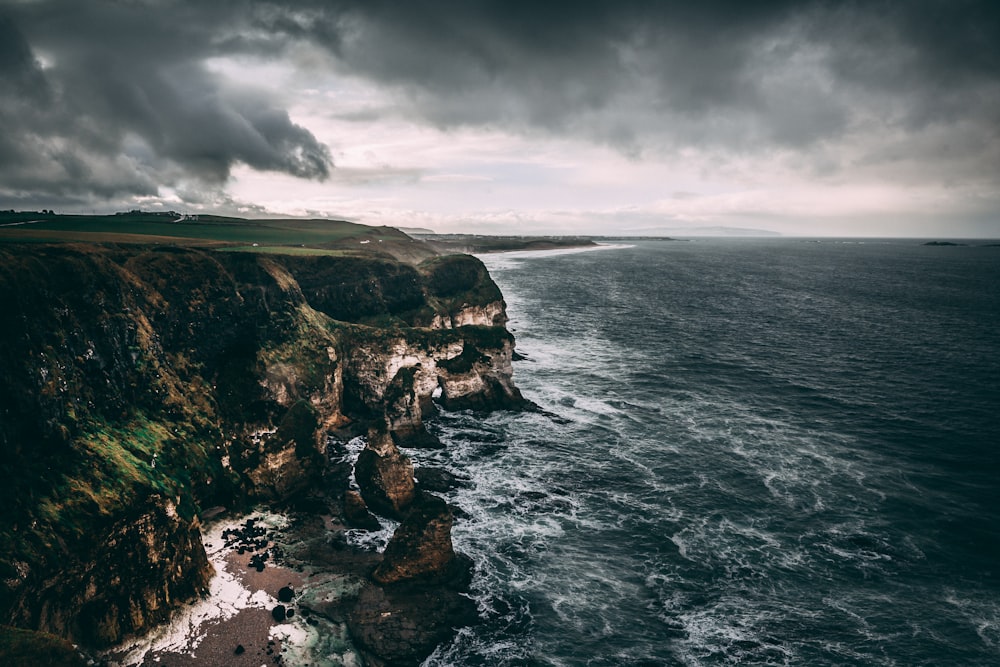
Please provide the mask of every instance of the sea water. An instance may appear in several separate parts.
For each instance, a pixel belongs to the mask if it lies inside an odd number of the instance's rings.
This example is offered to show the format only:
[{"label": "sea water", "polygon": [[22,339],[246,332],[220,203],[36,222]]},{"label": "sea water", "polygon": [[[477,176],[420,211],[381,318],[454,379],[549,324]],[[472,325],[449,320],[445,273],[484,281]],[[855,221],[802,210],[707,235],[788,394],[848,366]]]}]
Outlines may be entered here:
[{"label": "sea water", "polygon": [[646,241],[593,252],[492,255],[482,257],[504,293],[522,361],[515,363],[515,382],[543,412],[443,413],[430,424],[448,448],[409,452],[418,464],[443,466],[474,481],[448,497],[466,512],[454,529],[455,546],[475,559],[473,590],[483,621],[437,651],[427,665],[1000,665],[1000,247],[927,246],[911,241],[767,240]]}]

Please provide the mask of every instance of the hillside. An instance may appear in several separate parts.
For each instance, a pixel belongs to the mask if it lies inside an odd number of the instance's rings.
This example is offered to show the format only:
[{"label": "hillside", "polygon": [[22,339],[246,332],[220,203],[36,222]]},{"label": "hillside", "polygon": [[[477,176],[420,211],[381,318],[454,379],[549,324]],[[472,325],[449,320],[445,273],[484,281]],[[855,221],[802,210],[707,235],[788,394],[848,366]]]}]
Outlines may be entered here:
[{"label": "hillside", "polygon": [[435,254],[435,250],[392,227],[375,227],[339,220],[317,219],[249,219],[207,215],[186,215],[174,212],[156,213],[133,211],[109,215],[64,215],[51,212],[1,211],[0,216],[0,244],[12,242],[71,242],[172,245],[277,254],[351,254],[380,255],[417,263]]}]

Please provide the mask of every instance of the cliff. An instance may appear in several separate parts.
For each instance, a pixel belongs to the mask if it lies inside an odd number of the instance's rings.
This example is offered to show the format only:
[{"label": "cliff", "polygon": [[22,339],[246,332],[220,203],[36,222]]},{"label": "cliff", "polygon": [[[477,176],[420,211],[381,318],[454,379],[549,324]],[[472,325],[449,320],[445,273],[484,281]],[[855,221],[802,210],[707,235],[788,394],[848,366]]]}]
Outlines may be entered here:
[{"label": "cliff", "polygon": [[171,247],[11,244],[0,248],[0,305],[5,323],[0,333],[0,475],[7,497],[0,507],[0,623],[51,633],[91,647],[106,646],[159,624],[177,605],[203,592],[212,573],[198,531],[201,511],[212,506],[242,507],[261,500],[288,501],[308,492],[324,474],[326,430],[353,423],[385,429],[396,442],[426,442],[423,420],[437,401],[452,407],[517,407],[524,402],[511,380],[512,337],[503,327],[507,319],[500,293],[479,261],[467,256],[436,257],[417,267],[378,257],[261,255]]}]

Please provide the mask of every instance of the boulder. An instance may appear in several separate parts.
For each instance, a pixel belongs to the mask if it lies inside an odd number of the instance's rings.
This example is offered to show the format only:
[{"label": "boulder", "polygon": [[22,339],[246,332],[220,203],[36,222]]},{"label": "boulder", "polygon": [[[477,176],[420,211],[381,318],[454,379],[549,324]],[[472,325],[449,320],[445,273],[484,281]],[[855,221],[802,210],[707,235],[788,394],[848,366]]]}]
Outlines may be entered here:
[{"label": "boulder", "polygon": [[370,585],[363,590],[347,618],[348,629],[356,645],[361,649],[368,665],[419,665],[438,645],[452,637],[456,628],[472,625],[478,621],[478,612],[476,604],[458,591],[448,587],[394,587],[386,588]]},{"label": "boulder", "polygon": [[367,446],[360,454],[355,465],[355,476],[362,497],[369,508],[376,513],[393,518],[402,519],[415,494],[412,462],[400,452],[388,433],[372,431],[369,435]]},{"label": "boulder", "polygon": [[400,447],[406,447],[420,449],[439,449],[445,447],[439,438],[428,432],[424,426],[421,424],[417,426],[397,428],[391,431],[391,436],[395,444]]},{"label": "boulder", "polygon": [[431,467],[420,467],[415,469],[415,476],[418,486],[423,490],[438,493],[443,493],[461,487],[466,487],[470,485],[470,479],[458,476],[443,468]]},{"label": "boulder", "polygon": [[343,514],[345,523],[352,528],[370,531],[375,531],[381,528],[379,521],[369,510],[364,500],[358,492],[353,490],[347,490],[344,495]]},{"label": "boulder", "polygon": [[373,580],[382,585],[415,580],[428,582],[444,580],[455,577],[456,558],[451,539],[453,515],[444,499],[428,494],[420,494],[407,516],[396,530],[386,547],[382,561],[373,573]]}]

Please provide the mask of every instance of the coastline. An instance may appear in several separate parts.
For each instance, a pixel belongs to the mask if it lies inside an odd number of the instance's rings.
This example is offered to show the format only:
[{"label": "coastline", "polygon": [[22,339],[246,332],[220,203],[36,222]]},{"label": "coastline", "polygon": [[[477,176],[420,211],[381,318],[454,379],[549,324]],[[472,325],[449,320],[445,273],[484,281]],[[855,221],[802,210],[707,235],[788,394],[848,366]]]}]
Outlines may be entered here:
[{"label": "coastline", "polygon": [[[12,328],[1,337],[13,352],[0,361],[10,382],[4,391],[24,398],[0,428],[7,442],[21,443],[42,428],[44,450],[14,450],[10,462],[26,472],[10,482],[21,503],[7,507],[5,568],[20,575],[4,579],[4,623],[62,637],[112,665],[250,664],[300,654],[295,663],[416,664],[477,616],[466,596],[472,563],[451,544],[452,508],[414,479],[412,461],[397,448],[441,446],[422,424],[437,403],[450,410],[514,410],[527,407],[512,379],[513,337],[507,329],[502,295],[480,260],[467,255],[446,255],[412,265],[379,257],[262,255],[182,248],[43,245],[23,254],[4,248],[7,267],[0,295],[15,295]],[[351,547],[347,530],[373,530],[369,511],[399,522],[381,553]],[[343,448],[356,436],[362,448],[355,466],[343,458]],[[71,465],[61,454],[67,447],[102,466]],[[270,509],[207,523],[223,507],[236,514],[256,506]],[[252,533],[253,548],[231,542],[232,532]],[[64,337],[65,345],[38,350],[46,335]],[[388,524],[377,522],[371,540],[380,541]],[[76,282],[82,273],[90,281],[85,297]],[[294,590],[294,608],[281,599],[285,589]],[[116,327],[103,326],[112,313]]]},{"label": "coastline", "polygon": [[472,254],[477,257],[503,255],[505,257],[517,258],[538,257],[546,257],[559,256],[584,252],[608,250],[627,249],[635,247],[635,244],[615,244],[597,243],[593,245],[549,249],[527,250],[503,250],[476,252]]},{"label": "coastline", "polygon": [[[261,664],[359,667],[363,662],[348,637],[345,625],[336,622],[326,610],[356,595],[364,583],[365,574],[377,557],[374,553],[355,551],[326,555],[322,563],[311,560],[310,540],[320,539],[325,545],[345,529],[329,515],[301,515],[263,508],[237,517],[215,521],[203,531],[205,547],[215,571],[207,596],[176,612],[169,622],[143,637],[128,641],[100,654],[110,667],[132,667],[153,663],[167,667],[196,667],[200,665],[229,665],[235,667],[256,667]],[[244,547],[245,541],[225,537],[228,532],[245,531],[248,524],[265,529],[266,544],[254,550]],[[254,568],[254,558],[265,552],[270,555],[262,569]]]}]

